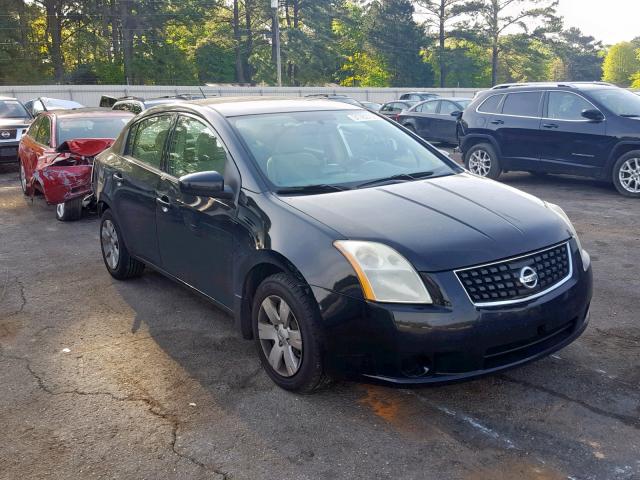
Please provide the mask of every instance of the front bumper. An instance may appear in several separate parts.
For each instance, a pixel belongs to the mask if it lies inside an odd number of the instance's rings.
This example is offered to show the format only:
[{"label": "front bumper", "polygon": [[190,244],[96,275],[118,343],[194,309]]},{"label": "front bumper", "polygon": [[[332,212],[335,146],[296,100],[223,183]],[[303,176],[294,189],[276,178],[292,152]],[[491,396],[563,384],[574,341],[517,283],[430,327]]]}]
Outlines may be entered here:
[{"label": "front bumper", "polygon": [[18,152],[19,140],[12,141],[0,142],[0,164],[11,163],[17,162],[18,158]]},{"label": "front bumper", "polygon": [[592,274],[590,266],[585,270],[575,242],[571,241],[571,252],[575,267],[570,280],[552,291],[535,299],[507,306],[477,307],[473,305],[451,271],[429,275],[440,287],[446,300],[442,306],[417,306],[373,303],[319,289],[313,289],[320,305],[325,327],[326,364],[330,373],[336,376],[394,385],[410,385],[453,382],[488,374],[514,367],[546,356],[564,347],[580,336],[587,326],[592,292]]}]

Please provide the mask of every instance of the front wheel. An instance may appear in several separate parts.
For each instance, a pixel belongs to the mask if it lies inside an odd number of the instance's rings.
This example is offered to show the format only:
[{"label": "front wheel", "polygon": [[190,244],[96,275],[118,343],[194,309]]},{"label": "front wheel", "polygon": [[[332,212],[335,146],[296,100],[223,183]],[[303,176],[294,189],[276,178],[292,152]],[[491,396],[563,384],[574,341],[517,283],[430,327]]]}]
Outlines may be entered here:
[{"label": "front wheel", "polygon": [[102,215],[100,229],[101,248],[104,262],[107,269],[112,276],[119,280],[123,280],[140,276],[145,268],[145,264],[130,256],[127,248],[122,239],[121,232],[117,223],[110,210],[108,208]]},{"label": "front wheel", "polygon": [[613,168],[613,183],[619,193],[625,196],[635,198],[640,198],[640,150],[629,152],[619,158]]},{"label": "front wheel", "polygon": [[56,205],[56,219],[60,221],[74,221],[80,219],[82,215],[82,198],[77,198]]},{"label": "front wheel", "polygon": [[30,195],[31,193],[31,189],[28,185],[28,182],[26,177],[26,173],[23,162],[19,158],[19,172],[21,188],[24,195]]},{"label": "front wheel", "polygon": [[252,309],[252,325],[257,350],[262,364],[270,378],[281,388],[302,393],[309,393],[321,387],[328,380],[323,371],[321,348],[321,332],[313,299],[297,279],[288,274],[280,273],[269,277],[261,283],[255,294]]},{"label": "front wheel", "polygon": [[465,166],[470,172],[479,176],[495,179],[499,177],[502,171],[498,157],[493,147],[487,143],[480,143],[470,148],[465,155]]}]

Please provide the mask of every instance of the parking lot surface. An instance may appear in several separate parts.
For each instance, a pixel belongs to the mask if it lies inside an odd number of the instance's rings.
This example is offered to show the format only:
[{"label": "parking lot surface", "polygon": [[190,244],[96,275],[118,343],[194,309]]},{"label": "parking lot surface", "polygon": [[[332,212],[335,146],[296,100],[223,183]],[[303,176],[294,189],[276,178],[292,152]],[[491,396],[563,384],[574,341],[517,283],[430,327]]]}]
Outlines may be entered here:
[{"label": "parking lot surface", "polygon": [[571,217],[593,261],[595,288],[590,327],[578,341],[551,357],[507,373],[457,385],[401,390],[342,382],[313,396],[297,396],[275,387],[262,370],[252,342],[240,339],[229,318],[197,295],[151,271],[134,281],[116,282],[108,274],[101,260],[97,218],[93,213],[74,223],[56,222],[53,208],[36,197],[33,202],[22,195],[16,169],[0,166],[0,479],[126,478],[171,479],[466,479],[471,480],[640,479],[640,202],[618,196],[613,187],[585,179],[508,173],[502,181],[562,206]]}]

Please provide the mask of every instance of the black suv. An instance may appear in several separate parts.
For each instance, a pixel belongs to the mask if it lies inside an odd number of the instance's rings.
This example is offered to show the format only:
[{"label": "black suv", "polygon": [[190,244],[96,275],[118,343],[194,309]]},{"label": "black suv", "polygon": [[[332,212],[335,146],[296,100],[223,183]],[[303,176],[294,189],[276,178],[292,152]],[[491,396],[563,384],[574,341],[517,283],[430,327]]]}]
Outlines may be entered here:
[{"label": "black suv", "polygon": [[460,121],[460,146],[467,169],[478,175],[495,179],[504,171],[528,171],[534,174],[556,173],[577,175],[612,181],[620,194],[631,197],[640,197],[640,97],[626,90],[601,82],[583,83],[543,83],[499,85],[477,95],[463,114]]}]

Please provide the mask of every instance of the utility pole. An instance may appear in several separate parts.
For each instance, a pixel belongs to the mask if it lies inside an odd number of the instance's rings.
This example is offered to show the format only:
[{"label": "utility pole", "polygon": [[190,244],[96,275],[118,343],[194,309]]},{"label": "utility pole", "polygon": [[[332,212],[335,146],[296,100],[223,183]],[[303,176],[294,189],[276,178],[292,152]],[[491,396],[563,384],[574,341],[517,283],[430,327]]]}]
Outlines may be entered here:
[{"label": "utility pole", "polygon": [[279,0],[271,0],[271,6],[273,10],[274,19],[273,23],[274,29],[276,56],[277,83],[280,88],[282,85],[282,74],[281,55],[280,40],[279,17],[279,13],[278,9],[279,5]]}]

